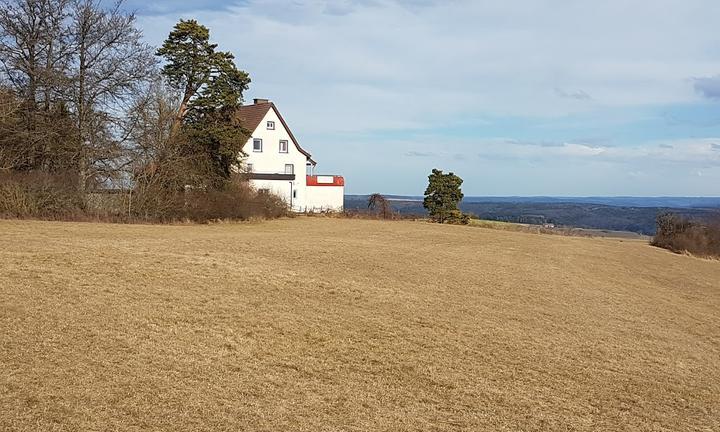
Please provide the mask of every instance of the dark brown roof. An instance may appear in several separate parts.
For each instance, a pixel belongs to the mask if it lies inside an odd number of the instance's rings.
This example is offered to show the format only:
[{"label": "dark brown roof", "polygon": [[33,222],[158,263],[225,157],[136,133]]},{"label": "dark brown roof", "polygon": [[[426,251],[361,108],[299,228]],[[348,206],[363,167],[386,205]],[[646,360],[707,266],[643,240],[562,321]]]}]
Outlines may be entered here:
[{"label": "dark brown roof", "polygon": [[285,121],[273,102],[264,102],[255,104],[242,106],[237,109],[236,117],[244,128],[248,129],[252,133],[256,130],[269,110],[272,108],[292,140],[298,151],[299,151],[307,157],[311,163],[315,164],[316,163],[312,158],[311,154],[303,149],[299,144]]}]

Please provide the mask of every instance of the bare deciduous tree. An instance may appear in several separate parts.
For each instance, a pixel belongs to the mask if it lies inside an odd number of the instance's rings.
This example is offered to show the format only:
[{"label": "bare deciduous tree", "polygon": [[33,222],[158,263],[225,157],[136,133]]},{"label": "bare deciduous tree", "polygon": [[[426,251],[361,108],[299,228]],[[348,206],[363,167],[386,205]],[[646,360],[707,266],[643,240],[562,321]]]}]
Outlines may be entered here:
[{"label": "bare deciduous tree", "polygon": [[136,28],[134,15],[125,13],[120,8],[122,2],[117,2],[111,9],[105,10],[97,0],[76,0],[73,4],[70,28],[71,39],[74,49],[74,56],[70,71],[72,86],[72,104],[75,113],[77,138],[79,150],[77,157],[80,190],[85,190],[88,180],[112,170],[119,158],[123,142],[127,137],[118,126],[126,111],[128,102],[152,79],[156,66],[156,61],[152,48],[142,41],[142,33]]},{"label": "bare deciduous tree", "polygon": [[392,209],[388,200],[382,195],[378,193],[374,193],[368,197],[368,207],[369,209],[377,211],[378,215],[385,219],[389,219],[393,217]]},{"label": "bare deciduous tree", "polygon": [[99,182],[116,170],[128,133],[123,127],[129,101],[155,77],[157,61],[152,48],[142,41],[142,34],[135,26],[135,16],[121,10],[122,1],[107,9],[100,0],[9,0],[0,6],[0,83],[11,89],[22,102],[22,108],[17,114],[21,121],[11,140],[4,140],[2,155],[14,154],[14,158],[4,157],[5,162],[13,160],[13,169],[75,171],[80,191],[84,190],[91,180]]},{"label": "bare deciduous tree", "polygon": [[70,0],[11,0],[0,5],[0,77],[3,85],[12,90],[22,103],[17,115],[20,122],[12,135],[5,135],[3,154],[7,154],[14,150],[14,161],[16,168],[26,170],[50,168],[51,161],[60,159],[50,155],[59,130],[56,126],[60,126],[57,117],[59,113],[57,102],[62,100],[59,94],[67,82],[64,78],[64,70],[70,55],[66,32],[62,29]]}]

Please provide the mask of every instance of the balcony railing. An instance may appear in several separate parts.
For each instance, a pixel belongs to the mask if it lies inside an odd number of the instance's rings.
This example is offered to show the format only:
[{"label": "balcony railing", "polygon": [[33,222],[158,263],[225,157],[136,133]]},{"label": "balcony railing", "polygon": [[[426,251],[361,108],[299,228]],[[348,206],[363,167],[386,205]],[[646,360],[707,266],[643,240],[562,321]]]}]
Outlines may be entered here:
[{"label": "balcony railing", "polygon": [[254,180],[280,180],[293,181],[297,178],[295,174],[275,173],[263,173],[251,172],[247,174],[248,178]]}]

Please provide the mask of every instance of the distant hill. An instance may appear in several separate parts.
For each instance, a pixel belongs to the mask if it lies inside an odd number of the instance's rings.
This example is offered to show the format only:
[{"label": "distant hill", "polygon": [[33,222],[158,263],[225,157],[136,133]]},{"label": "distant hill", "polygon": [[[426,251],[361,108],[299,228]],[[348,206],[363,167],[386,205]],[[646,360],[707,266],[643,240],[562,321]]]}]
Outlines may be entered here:
[{"label": "distant hill", "polygon": [[[651,207],[674,208],[720,208],[720,197],[642,197],[622,196],[600,197],[567,197],[545,196],[465,196],[464,203],[564,203],[597,204],[624,207]],[[423,196],[385,195],[389,198],[414,201],[422,201]],[[367,195],[345,195],[352,200],[359,199]]]},{"label": "distant hill", "polygon": [[[668,197],[466,197],[461,204],[461,209],[482,219],[535,224],[553,223],[560,226],[627,231],[650,235],[655,233],[655,219],[658,214],[670,211],[695,219],[705,220],[720,216],[720,198]],[[393,208],[402,214],[426,214],[422,204],[422,197],[412,196],[390,196]],[[367,196],[359,195],[346,195],[345,200],[346,209],[366,209]]]},{"label": "distant hill", "polygon": [[564,203],[597,204],[622,207],[652,207],[675,208],[710,208],[715,207],[720,208],[720,197],[466,197],[465,202],[501,202],[524,203]]}]

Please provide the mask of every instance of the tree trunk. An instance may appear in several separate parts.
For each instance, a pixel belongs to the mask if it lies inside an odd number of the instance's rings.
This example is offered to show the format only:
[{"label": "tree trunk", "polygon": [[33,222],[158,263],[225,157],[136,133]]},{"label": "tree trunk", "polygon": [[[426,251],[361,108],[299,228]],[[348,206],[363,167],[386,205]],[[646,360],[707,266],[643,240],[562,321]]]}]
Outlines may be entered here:
[{"label": "tree trunk", "polygon": [[190,100],[194,92],[192,83],[188,82],[186,86],[182,101],[178,109],[178,111],[173,121],[171,129],[170,137],[174,137],[179,131],[185,116],[187,112]]},{"label": "tree trunk", "polygon": [[80,41],[79,46],[78,85],[77,108],[77,133],[78,167],[78,191],[84,195],[87,175],[87,163],[85,131],[86,115],[85,87],[87,54],[86,42],[87,30],[87,13],[84,9],[80,25],[81,26],[79,35]]}]

